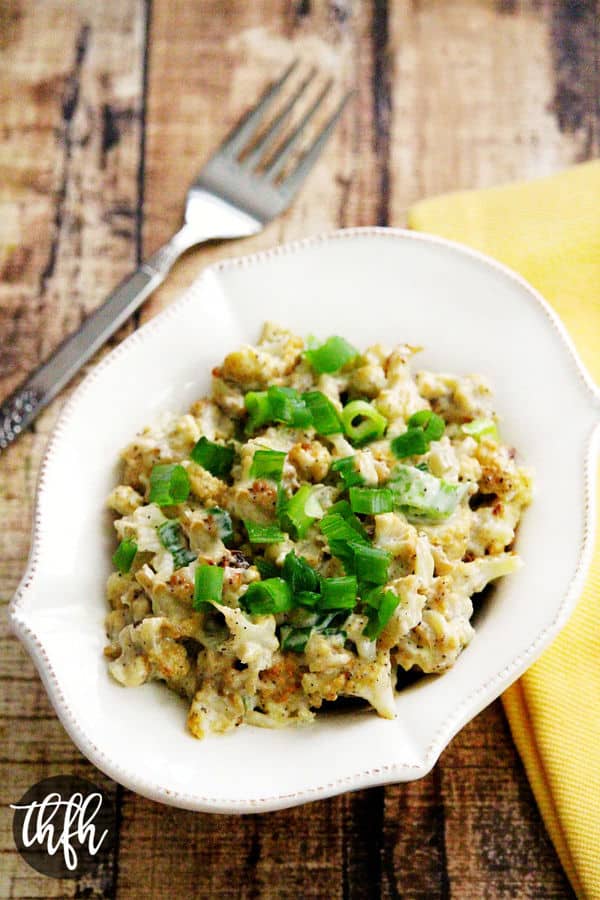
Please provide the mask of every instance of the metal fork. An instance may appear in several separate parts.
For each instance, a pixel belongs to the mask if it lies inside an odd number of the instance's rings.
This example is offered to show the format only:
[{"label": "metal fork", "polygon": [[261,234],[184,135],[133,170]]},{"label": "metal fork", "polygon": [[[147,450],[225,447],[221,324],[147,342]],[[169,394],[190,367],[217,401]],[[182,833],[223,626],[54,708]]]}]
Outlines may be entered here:
[{"label": "metal fork", "polygon": [[330,79],[283,143],[277,144],[277,140],[296,105],[316,76],[313,69],[262,133],[274,100],[298,64],[295,60],[236,126],[206,163],[187,193],[183,226],[175,235],[114,290],[100,307],[5,401],[0,409],[0,449],[6,448],[40,413],[85,363],[129,317],[165,278],[178,257],[192,246],[211,239],[229,239],[255,234],[287,208],[315,163],[334,129],[351,94],[346,94],[314,140],[288,173],[285,168],[300,147],[309,123],[321,108],[332,86]]}]

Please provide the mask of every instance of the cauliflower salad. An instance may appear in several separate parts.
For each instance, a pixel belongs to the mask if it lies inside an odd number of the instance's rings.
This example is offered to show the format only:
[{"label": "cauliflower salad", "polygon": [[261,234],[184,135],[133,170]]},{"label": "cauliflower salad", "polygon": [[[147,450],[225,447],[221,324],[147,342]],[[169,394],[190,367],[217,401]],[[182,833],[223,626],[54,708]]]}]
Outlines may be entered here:
[{"label": "cauliflower salad", "polygon": [[491,391],[484,377],[411,370],[410,361],[418,349],[404,344],[391,350],[378,344],[360,352],[339,336],[308,342],[268,322],[256,347],[242,346],[213,370],[211,395],[197,400],[186,415],[171,416],[142,431],[122,453],[122,478],[108,498],[119,543],[108,582],[107,657],[111,677],[129,688],[157,679],[189,701],[188,727],[197,738],[246,723],[272,728],[311,721],[325,701],[360,697],[384,717],[394,717],[394,691],[400,671],[442,673],[451,666],[472,638],[473,597],[493,580],[516,571],[521,564],[512,547],[520,517],[531,498],[531,474],[500,439]]}]

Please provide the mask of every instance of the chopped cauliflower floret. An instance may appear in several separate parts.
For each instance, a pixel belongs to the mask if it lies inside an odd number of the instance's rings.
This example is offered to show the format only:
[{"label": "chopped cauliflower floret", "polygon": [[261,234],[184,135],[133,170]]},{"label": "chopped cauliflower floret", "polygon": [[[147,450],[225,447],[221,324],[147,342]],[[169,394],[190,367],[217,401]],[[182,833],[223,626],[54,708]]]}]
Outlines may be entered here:
[{"label": "chopped cauliflower floret", "polygon": [[372,661],[376,658],[377,648],[377,641],[369,638],[364,635],[364,629],[368,622],[368,617],[363,615],[351,614],[343,625],[349,640],[355,644],[357,653],[360,658]]},{"label": "chopped cauliflower floret", "polygon": [[188,509],[183,512],[181,519],[182,530],[188,537],[191,550],[207,562],[218,564],[228,556],[228,552],[221,538],[221,528],[218,518],[210,510],[200,509],[193,510]]},{"label": "chopped cauliflower floret", "polygon": [[[379,394],[373,402],[376,409],[395,425],[394,420],[408,419],[412,414],[425,407],[409,368],[408,363],[416,349],[408,346],[402,346],[390,355],[387,366],[387,385]],[[388,428],[388,435],[393,436],[399,432],[394,428]]]},{"label": "chopped cauliflower floret", "polygon": [[385,367],[389,353],[380,345],[376,345],[367,349],[361,358],[362,364],[353,370],[350,377],[350,383],[357,395],[373,398],[386,386],[386,376]]},{"label": "chopped cauliflower floret", "polygon": [[341,646],[338,638],[327,638],[320,634],[313,632],[305,648],[305,656],[310,672],[320,672],[344,668],[352,661],[352,654]]},{"label": "chopped cauliflower floret", "polygon": [[212,733],[223,734],[242,723],[244,716],[245,708],[242,698],[233,692],[221,693],[210,682],[195,693],[188,714],[188,727],[194,736],[201,739]]},{"label": "chopped cauliflower floret", "polygon": [[453,445],[459,468],[458,472],[459,478],[465,481],[478,482],[481,477],[481,465],[474,454],[477,447],[477,443],[473,437],[467,437],[461,440],[455,440]]},{"label": "chopped cauliflower floret", "polygon": [[227,415],[237,418],[241,418],[246,412],[244,397],[244,392],[238,385],[234,385],[227,382],[220,376],[219,370],[215,370],[212,377],[211,398],[214,403]]},{"label": "chopped cauliflower floret", "polygon": [[352,674],[345,687],[344,693],[349,695],[364,698],[383,718],[394,719],[396,714],[389,652],[379,650],[374,661],[357,660],[352,669]]},{"label": "chopped cauliflower floret", "polygon": [[466,503],[461,503],[447,520],[435,525],[420,525],[420,530],[430,544],[431,550],[437,565],[439,561],[451,561],[460,560],[466,554],[473,520],[473,512]]},{"label": "chopped cauliflower floret", "polygon": [[433,578],[435,565],[428,539],[422,534],[417,537],[415,552],[415,574],[420,581],[424,586],[428,586],[431,582]]},{"label": "chopped cauliflower floret", "polygon": [[225,380],[241,385],[246,390],[257,390],[269,385],[276,379],[288,374],[298,362],[303,348],[303,341],[284,329],[279,328],[271,323],[267,323],[257,347],[246,346],[229,354],[223,362],[220,373]]},{"label": "chopped cauliflower floret", "polygon": [[421,371],[414,376],[419,393],[430,402],[432,409],[448,422],[467,422],[473,419],[492,416],[492,392],[486,379],[479,375],[471,375],[459,376]]},{"label": "chopped cauliflower floret", "polygon": [[370,449],[365,449],[355,451],[355,466],[358,472],[362,477],[366,486],[377,486],[379,482],[379,474],[380,470],[376,461]]},{"label": "chopped cauliflower floret", "polygon": [[215,608],[219,610],[223,615],[231,634],[232,649],[239,660],[257,672],[268,667],[272,661],[274,652],[278,649],[279,643],[275,635],[275,620],[273,616],[261,616],[255,623],[240,610],[231,608],[215,603]]},{"label": "chopped cauliflower floret", "polygon": [[199,434],[212,441],[232,438],[234,431],[234,424],[230,417],[224,414],[223,410],[213,401],[203,398],[192,405],[191,409],[191,413],[195,418]]},{"label": "chopped cauliflower floret", "polygon": [[200,501],[204,503],[207,507],[218,506],[224,503],[227,495],[227,485],[220,479],[216,477],[200,465],[192,461],[185,466],[190,482],[192,494]]},{"label": "chopped cauliflower floret", "polygon": [[341,375],[332,375],[323,373],[319,376],[316,387],[322,393],[330,400],[338,412],[342,411],[343,404],[340,398],[342,393],[348,389],[348,377]]},{"label": "chopped cauliflower floret", "polygon": [[135,540],[138,551],[145,551],[157,553],[163,550],[157,530],[159,526],[165,522],[166,518],[155,503],[136,508],[131,515],[122,518],[115,521],[115,529],[120,540]]},{"label": "chopped cauliflower floret", "polygon": [[439,440],[431,443],[428,454],[424,457],[430,472],[437,477],[452,483],[457,483],[460,472],[460,465],[454,448],[448,437],[444,436]]},{"label": "chopped cauliflower floret", "polygon": [[398,643],[399,638],[405,635],[418,625],[421,620],[422,614],[427,598],[421,579],[415,575],[409,575],[393,580],[389,586],[397,595],[400,601],[382,634],[379,645],[388,650]]},{"label": "chopped cauliflower floret", "polygon": [[374,516],[375,528],[374,547],[390,552],[392,556],[399,559],[407,569],[413,569],[416,556],[418,534],[417,529],[406,521],[405,517],[397,513],[385,513]]},{"label": "chopped cauliflower floret", "polygon": [[488,554],[500,554],[513,542],[515,535],[515,530],[520,514],[519,508],[509,504],[504,504],[498,500],[490,507],[481,507],[473,512],[473,521],[467,549],[467,554],[472,557],[484,556]]},{"label": "chopped cauliflower floret", "polygon": [[121,652],[118,658],[109,663],[109,669],[115,680],[126,686],[139,685],[152,678],[167,680],[174,685],[183,686],[190,671],[190,664],[184,647],[175,640],[179,636],[179,632],[166,617],[150,617],[135,625],[129,624],[119,633],[118,644]]},{"label": "chopped cauliflower floret", "polygon": [[272,524],[275,520],[277,501],[277,485],[269,479],[255,479],[254,481],[240,482],[233,486],[228,493],[228,507],[230,511],[242,520],[249,520],[261,524]]},{"label": "chopped cauliflower floret", "polygon": [[472,604],[470,596],[456,591],[451,576],[445,576],[436,579],[428,594],[428,598],[419,623],[409,632],[397,640],[394,652],[395,661],[406,670],[416,666],[426,673],[440,672],[450,667],[471,639],[474,632],[469,620],[472,613]]},{"label": "chopped cauliflower floret", "polygon": [[144,503],[144,498],[135,489],[128,485],[119,485],[110,493],[106,504],[113,510],[123,516],[131,515],[136,509]]},{"label": "chopped cauliflower floret", "polygon": [[288,459],[295,469],[300,480],[315,483],[321,482],[326,476],[330,468],[331,456],[326,447],[318,440],[309,441],[305,440],[295,443],[289,452]]}]

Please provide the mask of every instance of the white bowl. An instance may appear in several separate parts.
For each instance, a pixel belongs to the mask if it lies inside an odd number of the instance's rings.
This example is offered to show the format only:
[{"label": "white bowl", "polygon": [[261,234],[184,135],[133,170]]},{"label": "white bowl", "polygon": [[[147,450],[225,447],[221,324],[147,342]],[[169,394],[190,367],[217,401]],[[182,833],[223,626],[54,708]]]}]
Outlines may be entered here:
[{"label": "white bowl", "polygon": [[[276,809],[372,785],[416,779],[426,774],[455,733],[523,673],[564,625],[577,600],[591,554],[594,520],[593,487],[600,418],[600,394],[583,368],[564,329],[544,301],[523,279],[490,259],[450,242],[404,231],[371,228],[342,231],[210,267],[179,301],[127,340],[102,361],[71,398],[49,444],[39,482],[33,548],[26,573],[11,606],[12,625],[33,658],[58,715],[76,745],[100,769],[124,785],[155,800],[195,810],[243,813]],[[116,478],[118,451],[162,410],[183,410],[208,390],[210,368],[241,342],[254,342],[265,319],[272,319],[303,335],[340,333],[362,348],[375,341],[425,346],[418,365],[434,369],[487,374],[495,388],[503,436],[536,471],[536,496],[519,529],[518,549],[526,564],[521,572],[503,579],[479,615],[474,639],[448,674],[425,678],[397,695],[397,718],[391,722],[366,711],[322,715],[307,728],[271,731],[245,726],[227,735],[196,741],[185,729],[185,704],[160,684],[125,690],[109,678],[103,653],[106,581],[114,539],[103,503]]]}]

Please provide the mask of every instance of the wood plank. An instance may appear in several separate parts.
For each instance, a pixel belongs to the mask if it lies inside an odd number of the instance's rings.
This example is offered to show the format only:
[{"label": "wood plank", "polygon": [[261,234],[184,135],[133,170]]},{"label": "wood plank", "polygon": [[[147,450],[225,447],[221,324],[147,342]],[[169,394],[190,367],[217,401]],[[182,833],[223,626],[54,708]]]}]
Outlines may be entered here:
[{"label": "wood plank", "polygon": [[541,820],[521,763],[513,743],[500,702],[496,702],[465,728],[445,752],[438,767],[439,793],[443,804],[448,881],[452,895],[477,900],[493,888],[493,896],[500,898],[565,898],[574,896]]},{"label": "wood plank", "polygon": [[424,899],[449,897],[468,898],[565,898],[573,896],[537,810],[527,780],[510,735],[500,703],[496,702],[463,729],[451,743],[432,772],[425,779],[409,784],[386,788],[385,844],[391,849],[385,896],[407,896]]},{"label": "wood plank", "polygon": [[[26,4],[8,1],[0,6],[0,37],[4,62],[0,76],[0,117],[3,129],[0,162],[0,397],[8,393],[104,296],[135,263],[137,255],[138,170],[140,155],[144,20],[142,0],[98,4],[90,0],[55,0]],[[109,896],[113,892],[114,870],[112,866],[83,881],[54,881],[34,872],[19,857],[13,843],[9,805],[42,777],[67,772],[79,773],[103,785],[114,798],[119,790],[77,752],[52,710],[39,679],[22,646],[8,633],[4,615],[0,623],[1,659],[0,704],[4,713],[0,720],[0,897]],[[5,605],[22,574],[29,549],[31,515],[37,472],[47,435],[68,392],[42,415],[34,429],[0,456],[0,600]]]},{"label": "wood plank", "polygon": [[[585,151],[585,129],[571,134],[561,130],[555,108],[555,72],[549,15],[541,3],[531,2],[505,4],[484,0],[430,0],[416,4],[405,2],[389,4],[390,24],[389,64],[392,70],[394,103],[391,125],[390,158],[391,179],[390,218],[395,225],[404,223],[408,206],[420,198],[454,190],[482,187],[549,174],[581,158]],[[590,23],[584,33],[593,34]]]},{"label": "wood plank", "polygon": [[337,827],[346,799],[338,798],[291,810],[262,815],[237,817],[199,814],[163,807],[127,793],[123,807],[123,823],[118,897],[164,897],[184,897],[192,888],[196,897],[250,898],[265,897],[298,898],[296,897],[342,899],[342,861],[341,834]]}]

